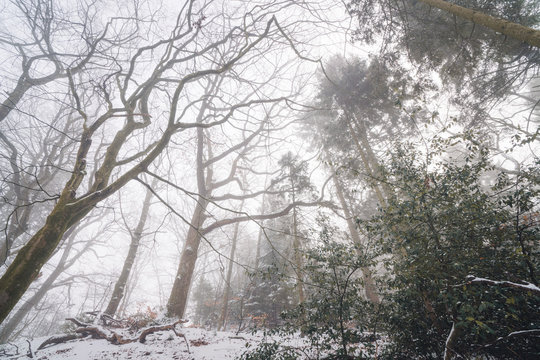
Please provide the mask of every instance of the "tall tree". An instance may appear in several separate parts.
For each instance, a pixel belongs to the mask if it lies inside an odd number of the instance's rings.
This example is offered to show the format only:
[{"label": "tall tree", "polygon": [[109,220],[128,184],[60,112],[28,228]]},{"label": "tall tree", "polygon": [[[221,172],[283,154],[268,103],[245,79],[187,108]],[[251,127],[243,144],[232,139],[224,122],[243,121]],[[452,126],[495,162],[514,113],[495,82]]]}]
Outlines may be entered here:
[{"label": "tall tree", "polygon": [[[363,243],[359,230],[355,223],[352,212],[344,194],[343,187],[337,173],[335,173],[333,180],[337,196],[347,223],[348,230],[353,242],[356,246],[355,248],[359,256],[364,256],[367,255],[361,251],[368,245]],[[372,274],[372,270],[366,266],[360,268],[363,278],[363,284],[366,298],[374,304],[380,304],[380,298],[378,294]]]},{"label": "tall tree", "polygon": [[[263,119],[254,127],[251,123],[252,117],[239,119],[240,125],[235,128],[239,131],[238,140],[231,136],[232,144],[216,149],[210,132],[205,132],[201,127],[197,131],[197,159],[196,164],[197,192],[195,196],[195,205],[181,254],[178,269],[167,305],[169,315],[180,317],[184,316],[189,292],[201,241],[210,233],[224,226],[239,222],[264,220],[284,216],[298,206],[320,206],[321,200],[307,202],[303,201],[290,202],[281,209],[273,213],[245,215],[219,219],[208,224],[210,206],[221,210],[227,207],[227,202],[239,202],[260,197],[273,190],[269,187],[258,190],[253,190],[247,193],[236,194],[237,190],[242,190],[241,180],[237,177],[240,169],[255,176],[259,176],[254,164],[260,155],[256,150],[267,146],[266,141],[272,133],[281,129],[284,124],[272,125],[272,122],[278,122],[279,109],[275,104],[265,111]],[[201,106],[197,122],[207,118],[205,111],[212,108],[211,104],[204,102]],[[214,169],[218,167],[227,167],[226,175],[215,180]],[[213,85],[209,84],[208,89],[212,89]],[[281,183],[286,178],[280,178]],[[237,184],[236,188],[230,186]],[[182,192],[186,190],[179,188]]]},{"label": "tall tree", "polygon": [[[404,53],[424,74],[432,69],[443,82],[454,102],[460,105],[464,120],[477,124],[485,120],[485,114],[495,104],[505,98],[508,92],[535,76],[540,52],[538,48],[521,41],[526,39],[534,43],[538,37],[538,30],[527,29],[523,26],[534,27],[540,20],[539,4],[537,0],[497,0],[493,1],[471,0],[457,0],[447,1],[437,0],[423,1],[409,0],[397,2],[393,1],[353,0],[348,5],[351,14],[359,20],[356,35],[357,39],[368,42],[381,41],[384,54],[399,58]],[[498,35],[497,31],[504,34],[509,29],[508,37]],[[514,34],[518,39],[511,38]]]},{"label": "tall tree", "polygon": [[[301,160],[289,152],[280,159],[279,164],[285,177],[287,178],[287,184],[282,185],[281,189],[286,197],[290,197],[292,203],[296,203],[298,199],[304,197],[312,191],[313,187],[307,173],[307,162]],[[301,304],[305,300],[303,280],[303,261],[301,236],[299,228],[298,210],[295,206],[292,210],[291,226],[290,233],[292,237],[292,243],[294,270],[296,273],[296,280],[297,302]]]}]

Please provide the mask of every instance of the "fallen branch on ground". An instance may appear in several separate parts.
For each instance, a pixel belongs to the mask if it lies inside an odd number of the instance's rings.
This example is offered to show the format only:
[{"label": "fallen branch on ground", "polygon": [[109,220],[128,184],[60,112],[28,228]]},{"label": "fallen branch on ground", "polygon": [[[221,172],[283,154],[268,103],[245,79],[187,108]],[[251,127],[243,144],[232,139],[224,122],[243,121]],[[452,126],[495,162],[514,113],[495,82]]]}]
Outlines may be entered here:
[{"label": "fallen branch on ground", "polygon": [[66,334],[68,335],[54,336],[49,338],[40,345],[37,350],[41,350],[49,345],[54,345],[67,342],[73,340],[82,338],[83,336],[79,334]]},{"label": "fallen branch on ground", "polygon": [[171,330],[179,337],[183,337],[189,353],[190,351],[188,341],[184,334],[176,330],[177,325],[187,322],[187,320],[180,320],[170,324],[164,325],[152,326],[142,330],[138,336],[132,337],[127,337],[105,327],[92,324],[85,323],[73,318],[65,319],[72,322],[79,327],[75,331],[76,334],[70,334],[62,336],[55,336],[48,339],[39,346],[38,350],[42,349],[49,345],[64,343],[71,340],[84,338],[85,337],[90,336],[95,339],[104,339],[112,344],[121,345],[136,342],[145,343],[148,335],[158,332]]}]

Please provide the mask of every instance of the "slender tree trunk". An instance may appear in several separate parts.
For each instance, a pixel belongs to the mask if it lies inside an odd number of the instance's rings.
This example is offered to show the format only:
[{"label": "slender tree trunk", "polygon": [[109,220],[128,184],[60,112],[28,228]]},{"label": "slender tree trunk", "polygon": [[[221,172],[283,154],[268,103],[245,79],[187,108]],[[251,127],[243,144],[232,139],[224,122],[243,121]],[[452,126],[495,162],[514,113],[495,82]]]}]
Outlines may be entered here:
[{"label": "slender tree trunk", "polygon": [[[129,250],[127,255],[120,275],[115,285],[112,296],[106,309],[105,313],[111,316],[114,316],[123,297],[124,297],[127,283],[138,251],[139,246],[148,216],[151,203],[152,193],[151,191],[147,189],[138,223],[135,229],[131,234],[131,240]],[[153,187],[157,184],[157,180],[155,178],[151,186]]]},{"label": "slender tree trunk", "polygon": [[0,248],[0,263],[5,263],[11,254],[11,249],[16,241],[28,228],[28,224],[32,208],[31,206],[23,206],[23,201],[18,201],[16,206],[22,206],[23,207],[19,209],[15,210],[10,222],[7,233],[5,241]]},{"label": "slender tree trunk", "polygon": [[[260,222],[260,226],[256,245],[256,251],[255,258],[254,269],[256,272],[259,268],[260,258],[261,254],[260,253],[261,245],[264,234],[264,220]],[[263,210],[261,211],[264,211],[264,198],[263,201]]]},{"label": "slender tree trunk", "polygon": [[[11,249],[18,237],[22,235],[28,228],[28,224],[33,206],[24,206],[34,201],[30,197],[28,188],[21,191],[15,191],[17,198],[16,197],[15,209],[10,218],[7,227],[5,242],[0,245],[0,264],[5,263],[11,254]],[[16,180],[19,184],[14,186],[21,186],[20,180]],[[19,171],[18,168],[13,171]],[[27,185],[29,189],[31,185]]]},{"label": "slender tree trunk", "polygon": [[[303,303],[305,299],[304,295],[303,286],[303,265],[301,251],[301,244],[298,235],[297,210],[295,206],[292,210],[293,210],[293,246],[294,258],[296,269],[297,277],[297,281],[296,285],[298,294],[298,302],[299,304]],[[293,203],[296,203],[294,184],[293,185]]]},{"label": "slender tree trunk", "polygon": [[[198,194],[197,201],[180,259],[178,270],[173,285],[167,306],[168,315],[181,319],[184,315],[186,307],[193,274],[198,255],[198,251],[202,235],[202,227],[206,218],[206,209],[209,203],[208,199],[211,195],[211,191],[208,191],[208,187],[211,183],[213,174],[212,165],[206,167],[204,164],[205,149],[204,148],[205,136],[203,128],[197,128],[197,137],[196,170]],[[197,123],[202,123],[204,111],[207,105],[204,101],[197,117]],[[208,158],[212,158],[210,143],[208,145]]]},{"label": "slender tree trunk", "polygon": [[535,47],[540,48],[540,30],[538,30],[508,21],[503,19],[491,16],[482,12],[476,11],[441,0],[419,0],[428,5],[448,12],[454,15],[476,23],[513,38],[527,43]]},{"label": "slender tree trunk", "polygon": [[298,236],[297,229],[297,224],[296,207],[293,211],[293,229],[294,233],[293,234],[294,238],[293,243],[293,248],[295,261],[295,265],[297,269],[297,283],[296,285],[298,293],[298,303],[300,304],[305,301],[305,297],[303,289],[303,264],[301,252],[301,245],[300,240]]},{"label": "slender tree trunk", "polygon": [[[337,195],[345,216],[350,235],[354,243],[358,246],[362,245],[361,239],[357,229],[352,219],[352,215],[344,196],[341,184],[334,171],[333,181],[336,188]],[[375,304],[380,304],[380,299],[376,289],[376,287],[372,277],[372,273],[369,267],[362,267],[361,269],[363,277],[365,293],[366,298],[370,301]],[[361,252],[359,247],[357,251]],[[364,254],[359,253],[360,256]]]},{"label": "slender tree trunk", "polygon": [[[261,220],[258,235],[256,247],[256,251],[254,267],[255,271],[257,271],[259,267],[260,257],[260,249],[262,241],[264,235],[264,220]],[[260,214],[265,214],[266,200],[266,196],[267,195],[263,194],[261,207]],[[267,186],[268,177],[268,175],[265,179],[264,188],[265,190]],[[256,282],[257,277],[255,277],[254,280]],[[268,171],[268,165],[266,170]]]},{"label": "slender tree trunk", "polygon": [[[234,230],[228,264],[223,300],[223,304],[220,318],[218,326],[218,330],[224,330],[228,314],[228,305],[230,296],[231,288],[231,284],[232,272],[234,265],[234,260],[238,239],[239,231],[239,227],[240,223],[238,221],[234,226]],[[242,201],[240,207],[240,211],[242,211],[244,201]]]}]

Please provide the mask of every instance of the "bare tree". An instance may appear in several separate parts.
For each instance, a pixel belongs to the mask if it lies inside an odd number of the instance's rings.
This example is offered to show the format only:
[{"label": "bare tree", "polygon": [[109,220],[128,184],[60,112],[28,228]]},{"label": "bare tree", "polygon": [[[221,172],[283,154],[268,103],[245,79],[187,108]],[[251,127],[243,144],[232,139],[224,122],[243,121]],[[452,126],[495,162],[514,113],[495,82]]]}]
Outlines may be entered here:
[{"label": "bare tree", "polygon": [[[66,106],[60,106],[50,122],[50,126],[44,131],[35,131],[41,127],[36,118],[25,122],[24,115],[14,114],[1,125],[7,130],[0,133],[0,142],[6,145],[6,154],[0,157],[0,174],[2,175],[3,195],[0,205],[0,213],[6,221],[2,229],[2,235],[0,239],[0,263],[4,263],[23,245],[25,240],[24,234],[36,230],[31,221],[33,216],[41,216],[52,208],[51,202],[58,198],[55,192],[67,176],[63,168],[71,161],[70,153],[75,147],[75,142],[72,136],[74,128],[73,111]],[[29,129],[21,129],[20,123],[26,123]],[[28,140],[31,136],[33,145],[29,147]]]},{"label": "bare tree", "polygon": [[[231,17],[210,1],[201,3],[188,0],[179,6],[176,18],[172,23],[157,21],[140,7],[130,9],[128,16],[110,18],[104,22],[114,28],[116,40],[107,42],[108,48],[88,54],[89,60],[79,68],[65,70],[65,77],[55,85],[57,90],[68,91],[78,115],[77,152],[71,163],[69,177],[55,196],[55,204],[40,229],[30,236],[0,280],[0,321],[4,320],[56,249],[65,231],[80,221],[99,203],[151,168],[154,161],[167,147],[173,138],[181,135],[189,129],[196,128],[199,133],[209,128],[225,124],[237,113],[279,101],[283,103],[288,90],[275,97],[265,95],[266,89],[280,89],[269,83],[243,97],[232,96],[222,87],[221,99],[228,99],[212,109],[212,120],[203,122],[186,122],[194,113],[194,109],[206,101],[200,90],[206,79],[233,74],[257,76],[257,70],[245,70],[260,56],[267,55],[274,44],[284,39],[287,47],[293,44],[271,11],[257,7],[243,12],[243,16]],[[200,225],[207,200],[205,191],[201,188],[198,205],[202,208],[195,211],[193,222]],[[90,11],[83,24],[90,29],[94,17]],[[237,81],[236,87],[250,87],[243,81]]]},{"label": "bare tree", "polygon": [[[213,141],[208,138],[202,126],[197,131],[197,159],[196,163],[197,179],[197,192],[192,194],[195,199],[195,204],[182,252],[180,258],[180,263],[168,303],[168,313],[172,316],[182,317],[184,314],[201,241],[211,232],[224,226],[244,221],[270,219],[284,215],[298,206],[315,206],[320,205],[321,201],[305,202],[293,202],[281,211],[275,213],[250,215],[246,213],[236,217],[219,219],[207,225],[207,220],[212,217],[210,207],[216,207],[220,209],[227,209],[227,202],[254,199],[272,191],[267,188],[238,195],[234,194],[235,189],[228,190],[232,184],[236,184],[242,190],[242,184],[238,176],[239,169],[254,169],[248,158],[257,147],[265,147],[265,141],[270,133],[282,127],[272,127],[271,121],[278,106],[274,104],[266,112],[265,118],[258,123],[249,125],[249,118],[244,121],[244,126],[238,126],[240,132],[239,141],[223,148],[221,152],[216,152],[212,145]],[[224,163],[229,169],[224,177],[220,179],[214,179],[214,169],[219,166],[223,167]],[[203,121],[206,109],[213,107],[210,103],[206,102],[201,105],[198,121]],[[211,90],[220,81],[216,79],[214,83],[209,83],[207,89]],[[224,188],[226,193],[218,195]],[[181,192],[187,190],[177,187]]]},{"label": "bare tree", "polygon": [[[134,34],[126,33],[119,35],[114,35],[115,22],[120,18],[112,18],[102,27],[91,21],[98,11],[99,5],[96,0],[88,3],[78,1],[73,3],[69,13],[51,0],[18,0],[8,2],[3,9],[3,20],[6,26],[0,32],[0,45],[3,50],[17,54],[15,63],[21,67],[17,77],[12,78],[14,74],[10,72],[6,74],[6,79],[10,79],[14,86],[11,90],[6,91],[7,95],[0,105],[0,122],[4,120],[18,105],[30,89],[48,84],[58,80],[67,78],[69,74],[74,74],[88,67],[89,63],[109,47],[121,45]],[[21,22],[13,23],[13,19],[21,19]],[[79,38],[70,36],[70,34],[79,34]]]}]

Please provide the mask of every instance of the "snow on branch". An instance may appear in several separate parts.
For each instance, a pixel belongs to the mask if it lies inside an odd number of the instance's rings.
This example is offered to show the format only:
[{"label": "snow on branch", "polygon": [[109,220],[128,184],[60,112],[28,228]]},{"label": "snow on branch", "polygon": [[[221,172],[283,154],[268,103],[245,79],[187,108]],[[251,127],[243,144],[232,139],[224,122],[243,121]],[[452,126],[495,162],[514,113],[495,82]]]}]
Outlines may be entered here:
[{"label": "snow on branch", "polygon": [[484,284],[503,287],[508,287],[520,290],[525,292],[529,291],[537,295],[540,295],[540,288],[532,283],[528,283],[522,284],[506,281],[496,281],[484,278],[477,277],[473,275],[468,275],[466,278],[467,284]]}]

